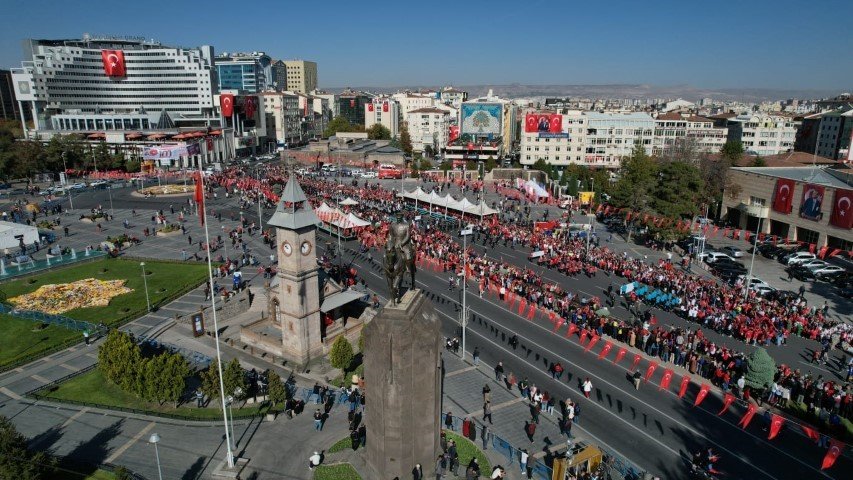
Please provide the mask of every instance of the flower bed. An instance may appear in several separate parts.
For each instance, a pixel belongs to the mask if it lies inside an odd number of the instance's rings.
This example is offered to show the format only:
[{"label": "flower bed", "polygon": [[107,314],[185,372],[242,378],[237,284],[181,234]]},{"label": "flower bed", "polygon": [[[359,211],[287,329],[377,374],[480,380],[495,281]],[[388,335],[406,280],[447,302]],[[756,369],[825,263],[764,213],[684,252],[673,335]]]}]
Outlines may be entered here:
[{"label": "flower bed", "polygon": [[73,309],[101,306],[107,306],[112,298],[132,291],[133,290],[124,286],[125,280],[115,280],[103,281],[92,278],[88,278],[70,283],[60,284],[50,284],[39,287],[36,291],[8,299],[12,304],[21,309],[36,311],[53,314],[60,314]]},{"label": "flower bed", "polygon": [[167,184],[169,185],[164,185],[148,187],[138,190],[138,193],[145,195],[176,195],[189,194],[194,192],[194,186],[190,185],[181,185]]}]

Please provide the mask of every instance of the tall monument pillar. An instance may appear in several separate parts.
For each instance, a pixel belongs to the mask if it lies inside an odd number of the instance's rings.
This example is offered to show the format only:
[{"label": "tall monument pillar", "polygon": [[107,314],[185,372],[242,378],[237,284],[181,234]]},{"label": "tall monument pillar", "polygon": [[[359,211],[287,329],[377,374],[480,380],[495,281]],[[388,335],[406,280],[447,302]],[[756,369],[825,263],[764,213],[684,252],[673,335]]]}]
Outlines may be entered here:
[{"label": "tall monument pillar", "polygon": [[439,319],[431,304],[420,290],[413,289],[406,292],[398,304],[390,302],[364,327],[365,355],[366,405],[367,461],[370,477],[376,479],[411,478],[411,469],[419,462],[425,471],[432,469],[440,449],[441,405],[441,374],[440,355],[442,343]]}]

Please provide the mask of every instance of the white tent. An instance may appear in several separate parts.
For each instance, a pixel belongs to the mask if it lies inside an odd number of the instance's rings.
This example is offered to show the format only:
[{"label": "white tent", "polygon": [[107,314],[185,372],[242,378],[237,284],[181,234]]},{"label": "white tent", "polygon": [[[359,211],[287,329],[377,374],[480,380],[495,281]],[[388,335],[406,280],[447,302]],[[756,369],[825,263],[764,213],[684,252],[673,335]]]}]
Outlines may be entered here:
[{"label": "white tent", "polygon": [[25,245],[31,245],[39,240],[39,235],[37,227],[12,222],[0,221],[0,248],[17,249],[20,245],[19,239],[15,236],[22,236]]},{"label": "white tent", "polygon": [[547,198],[551,195],[541,186],[532,180],[529,180],[524,183],[523,188],[527,195],[532,198],[538,201],[541,198]]},{"label": "white tent", "polygon": [[347,197],[346,199],[340,202],[339,201],[339,205],[348,206],[354,206],[359,204],[359,202],[355,200],[350,197]]},{"label": "white tent", "polygon": [[419,187],[411,192],[404,191],[398,195],[399,197],[422,202],[438,209],[442,208],[468,214],[483,216],[497,214],[498,211],[487,206],[484,202],[475,204],[464,197],[460,200],[457,200],[448,194],[443,196],[434,191],[428,194]]}]

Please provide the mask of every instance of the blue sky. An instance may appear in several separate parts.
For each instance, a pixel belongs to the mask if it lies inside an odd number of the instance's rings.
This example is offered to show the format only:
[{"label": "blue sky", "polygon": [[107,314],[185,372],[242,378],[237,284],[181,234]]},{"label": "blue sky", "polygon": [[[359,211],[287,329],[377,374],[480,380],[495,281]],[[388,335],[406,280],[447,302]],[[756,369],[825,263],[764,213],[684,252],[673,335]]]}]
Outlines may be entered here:
[{"label": "blue sky", "polygon": [[359,1],[267,1],[177,0],[111,1],[1,0],[0,11],[0,68],[18,67],[22,58],[20,43],[23,38],[79,38],[82,33],[146,36],[170,45],[196,46],[209,43],[218,51],[265,51],[275,58],[300,58],[318,61],[320,87],[470,84],[616,84],[689,85],[707,88],[755,87],[760,88],[850,90],[853,80],[853,33],[845,23],[853,13],[853,1],[729,0],[714,2],[693,0],[599,1],[551,0]]}]

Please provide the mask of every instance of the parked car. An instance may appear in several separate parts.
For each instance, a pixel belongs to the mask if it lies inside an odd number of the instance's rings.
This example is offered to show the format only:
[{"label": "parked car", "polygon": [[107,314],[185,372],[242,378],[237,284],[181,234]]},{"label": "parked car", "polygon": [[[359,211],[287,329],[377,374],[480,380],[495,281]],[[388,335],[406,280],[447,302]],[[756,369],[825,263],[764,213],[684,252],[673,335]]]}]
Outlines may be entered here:
[{"label": "parked car", "polygon": [[726,254],[722,252],[714,251],[716,252],[707,252],[707,255],[705,255],[704,260],[705,262],[711,264],[723,259],[735,260],[733,258]]},{"label": "parked car", "polygon": [[814,270],[820,268],[830,265],[828,263],[822,260],[816,259],[808,260],[800,263],[797,265],[804,267]]},{"label": "parked car", "polygon": [[836,265],[826,265],[819,267],[815,268],[811,268],[817,277],[821,279],[826,275],[833,276],[841,273],[846,271],[844,268]]},{"label": "parked car", "polygon": [[802,281],[813,280],[816,278],[814,273],[810,269],[796,265],[788,267],[787,271],[795,278]]},{"label": "parked car", "polygon": [[758,285],[749,288],[757,292],[757,294],[763,297],[768,297],[771,293],[775,291],[776,289],[766,284]]},{"label": "parked car", "polygon": [[783,262],[787,265],[797,265],[807,261],[816,259],[816,257],[813,253],[800,251],[801,252],[794,252],[787,255],[783,258]]},{"label": "parked car", "polygon": [[366,171],[362,173],[361,177],[367,179],[372,179],[377,178],[377,173],[373,171]]},{"label": "parked car", "polygon": [[726,246],[720,251],[734,258],[739,258],[744,256],[744,252],[740,248],[733,246]]},{"label": "parked car", "polygon": [[829,282],[836,286],[840,287],[844,287],[853,283],[853,274],[850,272],[845,270],[845,271],[834,274],[824,274],[822,280]]}]

